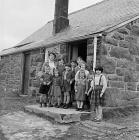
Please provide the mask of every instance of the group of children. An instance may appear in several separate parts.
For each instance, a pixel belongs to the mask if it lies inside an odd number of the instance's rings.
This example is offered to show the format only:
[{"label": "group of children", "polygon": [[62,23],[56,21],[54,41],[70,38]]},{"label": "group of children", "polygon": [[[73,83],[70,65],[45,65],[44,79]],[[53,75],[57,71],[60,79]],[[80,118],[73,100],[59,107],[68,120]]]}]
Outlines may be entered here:
[{"label": "group of children", "polygon": [[59,108],[63,108],[65,109],[71,107],[73,102],[76,102],[76,110],[79,111],[83,111],[84,109],[84,104],[86,101],[86,99],[89,99],[89,104],[92,103],[94,104],[98,120],[102,119],[102,108],[104,100],[104,93],[106,89],[107,85],[107,82],[105,77],[102,73],[104,68],[100,67],[99,67],[95,69],[95,73],[87,71],[86,69],[86,65],[84,61],[79,57],[77,61],[73,61],[69,64],[64,64],[64,62],[62,59],[58,61],[58,65],[54,68],[52,73],[51,68],[47,62],[45,64],[43,73],[40,78],[40,91],[39,89],[40,97],[40,105],[42,108],[43,104],[46,108],[47,106],[51,107],[53,106]]}]

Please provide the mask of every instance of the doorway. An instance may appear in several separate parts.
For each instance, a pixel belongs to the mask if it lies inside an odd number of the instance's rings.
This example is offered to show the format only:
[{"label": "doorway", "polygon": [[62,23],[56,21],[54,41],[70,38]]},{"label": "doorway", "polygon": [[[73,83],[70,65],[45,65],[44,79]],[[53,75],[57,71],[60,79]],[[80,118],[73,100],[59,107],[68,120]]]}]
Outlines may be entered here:
[{"label": "doorway", "polygon": [[29,84],[29,79],[30,65],[30,53],[28,52],[26,53],[24,53],[24,60],[23,73],[23,84],[21,85],[23,85],[22,89],[22,93],[26,95],[28,94]]},{"label": "doorway", "polygon": [[82,40],[78,41],[69,43],[69,54],[70,52],[69,57],[69,61],[74,60],[78,59],[77,58],[77,57],[81,57],[85,62],[87,58],[87,40]]}]

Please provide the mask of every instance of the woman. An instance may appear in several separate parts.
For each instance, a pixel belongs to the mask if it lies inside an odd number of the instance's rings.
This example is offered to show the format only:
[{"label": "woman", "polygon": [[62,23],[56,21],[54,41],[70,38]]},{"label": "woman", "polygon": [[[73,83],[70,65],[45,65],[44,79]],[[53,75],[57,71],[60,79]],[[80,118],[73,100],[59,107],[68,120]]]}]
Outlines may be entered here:
[{"label": "woman", "polygon": [[89,94],[92,90],[92,103],[94,103],[96,116],[95,120],[97,121],[101,121],[103,117],[102,110],[102,108],[104,104],[104,94],[107,87],[107,81],[105,75],[101,72],[103,72],[103,68],[102,67],[99,67],[95,68],[95,74],[94,78],[91,82],[91,86],[87,94],[89,95]]},{"label": "woman", "polygon": [[46,64],[47,63],[48,63],[48,64],[50,68],[50,72],[53,76],[54,72],[54,69],[56,69],[56,64],[55,60],[56,58],[56,54],[52,52],[49,53],[49,58],[47,62],[46,63],[45,61],[42,67],[42,71],[43,71]]}]

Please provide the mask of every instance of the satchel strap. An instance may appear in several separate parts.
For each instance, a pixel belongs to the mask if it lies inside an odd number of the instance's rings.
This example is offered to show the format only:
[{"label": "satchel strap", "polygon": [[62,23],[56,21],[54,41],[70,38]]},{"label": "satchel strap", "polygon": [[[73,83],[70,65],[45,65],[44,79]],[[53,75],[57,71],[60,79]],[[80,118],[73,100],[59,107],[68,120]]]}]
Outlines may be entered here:
[{"label": "satchel strap", "polygon": [[103,75],[101,75],[99,81],[99,86],[101,82],[101,80]]}]

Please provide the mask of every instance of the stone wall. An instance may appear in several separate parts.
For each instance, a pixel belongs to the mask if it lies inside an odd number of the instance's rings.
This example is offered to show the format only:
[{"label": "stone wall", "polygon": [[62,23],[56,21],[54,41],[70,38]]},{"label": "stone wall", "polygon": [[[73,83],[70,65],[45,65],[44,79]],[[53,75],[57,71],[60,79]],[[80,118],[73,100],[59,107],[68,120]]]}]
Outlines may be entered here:
[{"label": "stone wall", "polygon": [[106,106],[114,106],[114,107],[118,106],[139,105],[139,20],[136,20],[124,26],[109,33],[104,37],[103,36],[101,47],[99,51],[100,54],[99,57],[101,65],[104,67],[104,72],[106,73],[108,81],[108,88],[106,94]]},{"label": "stone wall", "polygon": [[37,76],[37,74],[40,70],[41,71],[42,66],[45,60],[46,62],[48,58],[46,57],[49,57],[44,55],[49,55],[44,53],[54,52],[57,56],[57,60],[58,58],[62,58],[66,61],[68,61],[67,54],[67,44],[60,44],[55,46],[54,46],[50,48],[42,49],[40,51],[40,49],[33,51],[32,49],[30,58],[31,60],[31,64],[29,70],[30,68],[29,84],[29,88],[28,93],[31,95],[36,95],[37,92],[38,94],[40,83],[39,85],[39,80]]},{"label": "stone wall", "polygon": [[21,54],[17,54],[9,55],[1,57],[0,66],[0,90],[3,91],[7,92],[7,93],[12,91],[13,94],[14,92],[18,94],[20,91],[21,93],[22,85],[22,75],[23,54],[19,53]]},{"label": "stone wall", "polygon": [[39,49],[37,50],[32,50],[30,56],[30,61],[29,76],[29,85],[28,94],[33,95],[34,95],[38,92],[40,84],[39,85],[39,80],[37,76],[38,72],[41,71],[41,68],[43,64],[44,60],[45,56],[44,58],[45,53],[44,49]]}]

